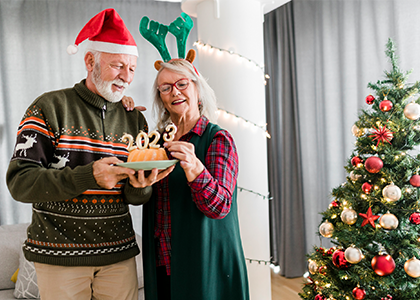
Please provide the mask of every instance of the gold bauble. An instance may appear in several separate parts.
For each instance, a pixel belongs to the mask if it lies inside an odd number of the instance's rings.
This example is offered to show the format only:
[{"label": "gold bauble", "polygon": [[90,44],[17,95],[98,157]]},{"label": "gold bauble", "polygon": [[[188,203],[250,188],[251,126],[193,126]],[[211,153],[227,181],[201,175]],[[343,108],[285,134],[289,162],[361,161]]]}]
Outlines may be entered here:
[{"label": "gold bauble", "polygon": [[318,266],[316,262],[312,260],[309,260],[308,267],[309,272],[313,275],[314,274],[316,274],[318,270]]},{"label": "gold bauble", "polygon": [[397,228],[399,223],[398,218],[394,215],[388,212],[388,213],[385,214],[381,216],[380,220],[379,218],[379,223],[381,227],[388,230],[392,230]]},{"label": "gold bauble", "polygon": [[356,211],[352,209],[346,208],[344,208],[341,214],[341,219],[345,224],[352,225],[357,222],[358,215]]},{"label": "gold bauble", "polygon": [[404,267],[405,272],[410,276],[414,278],[416,278],[420,277],[420,260],[419,260],[415,257],[413,257],[405,262]]},{"label": "gold bauble", "polygon": [[332,237],[334,229],[334,225],[327,220],[320,225],[319,230],[320,234],[324,237],[328,238]]}]

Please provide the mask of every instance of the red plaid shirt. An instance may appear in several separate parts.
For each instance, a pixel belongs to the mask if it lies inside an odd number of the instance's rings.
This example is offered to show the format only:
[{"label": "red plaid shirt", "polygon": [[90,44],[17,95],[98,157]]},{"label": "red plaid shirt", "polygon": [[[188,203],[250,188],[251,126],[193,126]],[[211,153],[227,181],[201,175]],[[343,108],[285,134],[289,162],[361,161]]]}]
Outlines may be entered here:
[{"label": "red plaid shirt", "polygon": [[[192,194],[192,198],[200,211],[204,213],[207,217],[214,219],[222,219],[230,212],[232,194],[236,184],[238,169],[238,154],[232,137],[226,130],[221,130],[215,135],[206,155],[205,162],[205,169],[194,181],[189,183]],[[157,266],[166,266],[167,274],[170,275],[171,245],[171,218],[170,209],[168,176],[162,180],[156,183],[153,187],[157,196],[155,211],[156,215],[154,236],[158,241],[157,262]],[[197,135],[201,136],[205,130],[209,122],[207,118],[203,116],[199,120],[193,129],[185,135],[181,137],[180,141],[190,141],[193,136]]]}]

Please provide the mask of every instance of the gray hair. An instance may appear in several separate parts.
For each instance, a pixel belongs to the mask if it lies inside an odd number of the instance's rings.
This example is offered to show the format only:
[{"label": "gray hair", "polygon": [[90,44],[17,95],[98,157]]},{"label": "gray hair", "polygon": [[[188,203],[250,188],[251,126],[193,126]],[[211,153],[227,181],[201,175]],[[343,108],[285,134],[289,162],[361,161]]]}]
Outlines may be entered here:
[{"label": "gray hair", "polygon": [[165,63],[161,63],[161,67],[157,75],[153,85],[153,94],[154,98],[153,105],[153,112],[154,116],[157,120],[157,129],[162,132],[165,127],[171,122],[170,115],[167,114],[158,90],[158,78],[163,69],[167,69],[191,79],[195,83],[198,93],[198,100],[200,104],[199,106],[200,116],[205,115],[212,123],[216,123],[217,119],[217,103],[215,94],[213,90],[202,76],[196,73],[197,72],[193,65],[184,59],[178,59]]}]

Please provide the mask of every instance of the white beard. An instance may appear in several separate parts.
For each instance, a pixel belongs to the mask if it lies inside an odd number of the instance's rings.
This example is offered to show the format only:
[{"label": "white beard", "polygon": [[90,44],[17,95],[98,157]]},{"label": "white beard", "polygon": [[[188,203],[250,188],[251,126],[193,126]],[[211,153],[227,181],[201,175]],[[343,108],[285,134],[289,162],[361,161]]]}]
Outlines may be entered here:
[{"label": "white beard", "polygon": [[[122,99],[125,93],[126,88],[130,85],[129,84],[119,79],[116,79],[112,81],[103,81],[100,76],[101,74],[100,68],[99,64],[95,64],[95,66],[92,75],[92,80],[97,90],[103,98],[104,98],[108,101],[113,103],[118,102]],[[112,85],[114,84],[124,87],[125,88],[121,91],[117,91],[113,92],[112,89]]]}]

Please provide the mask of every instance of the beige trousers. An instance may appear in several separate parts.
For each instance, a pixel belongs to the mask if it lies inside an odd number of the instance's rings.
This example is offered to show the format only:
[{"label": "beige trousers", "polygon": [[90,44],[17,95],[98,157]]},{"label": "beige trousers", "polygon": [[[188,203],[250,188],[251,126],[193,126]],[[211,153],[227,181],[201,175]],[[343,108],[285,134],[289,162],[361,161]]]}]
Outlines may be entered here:
[{"label": "beige trousers", "polygon": [[41,300],[117,300],[138,300],[138,283],[135,258],[132,258],[115,264],[99,267],[77,267],[57,266],[39,263],[35,263],[35,267],[37,275],[37,280],[40,292]]}]

